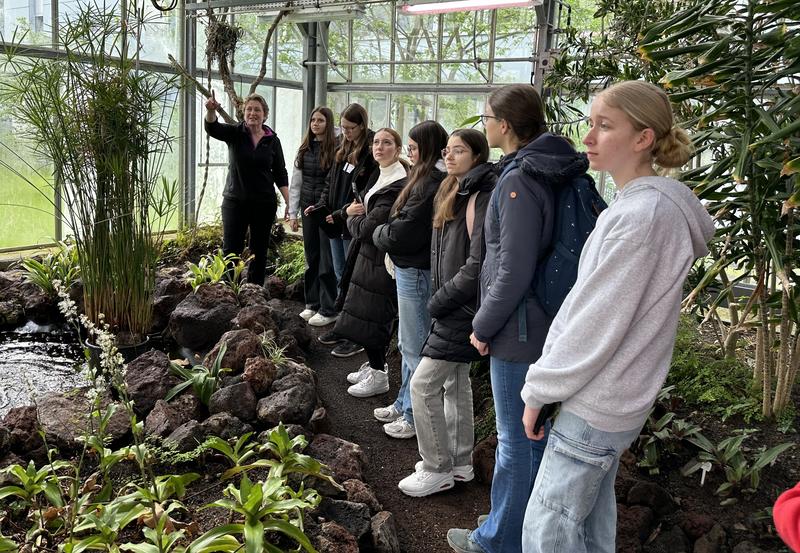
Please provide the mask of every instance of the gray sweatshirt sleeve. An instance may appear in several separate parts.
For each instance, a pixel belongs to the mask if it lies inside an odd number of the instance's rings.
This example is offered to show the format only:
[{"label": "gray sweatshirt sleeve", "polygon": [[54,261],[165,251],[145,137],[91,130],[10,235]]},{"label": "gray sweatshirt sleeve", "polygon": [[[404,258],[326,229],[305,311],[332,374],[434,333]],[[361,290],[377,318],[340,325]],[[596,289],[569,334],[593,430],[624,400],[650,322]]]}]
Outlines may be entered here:
[{"label": "gray sweatshirt sleeve", "polygon": [[296,167],[293,167],[293,172],[289,187],[289,212],[290,218],[295,218],[299,217],[300,205],[300,201],[303,177],[302,176],[302,170]]},{"label": "gray sweatshirt sleeve", "polygon": [[521,397],[529,408],[540,408],[545,404],[567,400],[580,390],[600,372],[620,347],[630,328],[638,323],[640,303],[650,283],[653,273],[659,266],[659,255],[653,247],[636,240],[620,238],[608,238],[600,245],[599,262],[592,272],[580,279],[580,285],[573,288],[555,319],[547,338],[542,355],[528,370]]}]

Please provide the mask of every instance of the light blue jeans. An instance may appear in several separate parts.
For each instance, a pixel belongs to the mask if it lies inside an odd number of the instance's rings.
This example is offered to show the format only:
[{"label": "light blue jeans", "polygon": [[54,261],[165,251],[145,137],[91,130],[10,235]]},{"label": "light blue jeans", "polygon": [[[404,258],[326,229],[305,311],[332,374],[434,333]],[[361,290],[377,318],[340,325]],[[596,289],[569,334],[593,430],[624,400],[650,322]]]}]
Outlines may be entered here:
[{"label": "light blue jeans", "polygon": [[520,553],[522,549],[521,539],[524,514],[546,445],[549,426],[545,430],[545,438],[540,441],[533,441],[527,438],[522,422],[525,405],[520,395],[530,363],[512,363],[490,356],[490,375],[494,401],[498,442],[495,459],[495,465],[491,489],[491,508],[488,519],[473,532],[471,538],[487,553]]},{"label": "light blue jeans", "polygon": [[340,283],[346,265],[347,253],[351,240],[347,240],[340,238],[331,238],[329,241],[337,284]]},{"label": "light blue jeans", "polygon": [[427,307],[427,303],[430,297],[430,271],[413,268],[405,268],[395,267],[395,274],[398,302],[398,347],[402,356],[401,373],[401,385],[394,405],[397,410],[403,413],[403,417],[409,424],[414,425],[410,386],[411,377],[422,359],[421,350],[429,332],[431,324],[431,318]]},{"label": "light blue jeans", "polygon": [[527,507],[523,529],[523,552],[528,553],[554,553],[558,552],[583,553],[613,553],[615,549],[616,523],[616,502],[614,485],[620,457],[639,434],[640,428],[622,432],[605,432],[592,427],[583,418],[563,410],[558,416],[552,429],[537,479]]}]

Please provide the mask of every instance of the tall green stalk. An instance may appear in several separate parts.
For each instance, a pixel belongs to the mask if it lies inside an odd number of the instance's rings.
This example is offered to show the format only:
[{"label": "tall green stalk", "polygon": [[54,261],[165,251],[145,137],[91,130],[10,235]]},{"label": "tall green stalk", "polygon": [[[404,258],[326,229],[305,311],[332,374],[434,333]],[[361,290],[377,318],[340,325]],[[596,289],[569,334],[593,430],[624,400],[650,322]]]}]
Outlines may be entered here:
[{"label": "tall green stalk", "polygon": [[9,48],[3,66],[14,76],[0,87],[3,99],[17,106],[20,119],[29,125],[37,149],[54,162],[63,201],[59,214],[75,238],[84,287],[86,313],[92,321],[99,322],[101,313],[123,342],[140,340],[150,328],[160,230],[154,227],[154,220],[166,224],[175,189],[160,177],[161,163],[173,139],[166,133],[175,107],[176,78],[137,69],[136,55],[140,48],[129,48],[128,41],[142,33],[131,33],[131,26],[141,27],[134,4],[128,5],[122,18],[118,9],[93,2],[81,5],[79,12],[59,26],[59,37],[64,54],[56,59],[25,58],[13,47]]}]

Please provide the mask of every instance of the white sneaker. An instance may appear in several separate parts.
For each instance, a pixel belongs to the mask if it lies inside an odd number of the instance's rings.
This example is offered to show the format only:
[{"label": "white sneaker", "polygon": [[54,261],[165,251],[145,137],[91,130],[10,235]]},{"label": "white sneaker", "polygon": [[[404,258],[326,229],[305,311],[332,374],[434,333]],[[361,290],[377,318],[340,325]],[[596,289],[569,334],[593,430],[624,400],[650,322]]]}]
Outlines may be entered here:
[{"label": "white sneaker", "polygon": [[369,368],[367,376],[357,383],[349,387],[347,391],[351,396],[364,398],[388,392],[389,388],[388,376],[386,372]]},{"label": "white sneaker", "polygon": [[308,319],[308,324],[312,326],[317,326],[319,327],[326,326],[336,321],[338,317],[338,313],[330,316],[325,316],[320,313],[317,313]]},{"label": "white sneaker", "polygon": [[393,422],[388,423],[383,426],[384,432],[390,437],[398,439],[404,439],[413,438],[416,434],[414,426],[407,422],[403,416],[400,416]]},{"label": "white sneaker", "polygon": [[[453,466],[453,477],[456,482],[468,482],[474,480],[474,473],[472,465]],[[415,471],[419,471],[423,470],[424,464],[420,459],[415,465]]]},{"label": "white sneaker", "polygon": [[398,487],[404,494],[413,497],[422,497],[450,489],[454,487],[454,478],[452,472],[444,473],[440,473],[430,472],[426,470],[419,470],[406,477],[399,482]]},{"label": "white sneaker", "polygon": [[371,368],[368,361],[363,363],[360,367],[358,371],[352,372],[347,375],[346,380],[351,384],[356,384],[367,377]]},{"label": "white sneaker", "polygon": [[379,421],[387,423],[396,421],[400,417],[402,416],[402,412],[395,407],[395,403],[390,405],[385,407],[381,407],[374,409],[373,413],[375,418]]},{"label": "white sneaker", "polygon": [[298,315],[306,321],[307,321],[315,315],[316,315],[316,311],[312,310],[314,309],[307,308],[302,311]]}]

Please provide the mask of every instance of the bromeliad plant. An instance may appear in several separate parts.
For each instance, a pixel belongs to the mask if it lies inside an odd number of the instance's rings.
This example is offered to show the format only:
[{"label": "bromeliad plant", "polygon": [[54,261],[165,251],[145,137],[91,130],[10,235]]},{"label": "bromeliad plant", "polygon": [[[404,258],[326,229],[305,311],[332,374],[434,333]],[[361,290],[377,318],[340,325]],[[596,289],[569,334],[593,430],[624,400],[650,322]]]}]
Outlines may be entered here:
[{"label": "bromeliad plant", "polygon": [[[138,64],[142,21],[135,1],[109,8],[94,1],[81,4],[76,15],[66,16],[59,26],[59,44],[62,54],[54,58],[25,57],[20,47],[23,38],[13,37],[5,49],[1,68],[13,76],[0,84],[0,94],[29,129],[38,151],[54,162],[54,178],[39,175],[63,201],[54,207],[73,236],[83,280],[85,313],[96,325],[102,312],[114,333],[123,335],[133,343],[141,340],[150,329],[156,265],[161,231],[170,221],[171,208],[176,202],[175,186],[161,176],[162,161],[172,142],[168,130],[175,104],[177,77],[142,70]],[[0,161],[11,171],[25,177],[9,163]],[[19,163],[26,163],[19,153]]]},{"label": "bromeliad plant", "polygon": [[172,372],[184,380],[170,389],[165,397],[165,401],[169,401],[186,389],[191,386],[201,402],[207,406],[213,393],[219,389],[222,375],[231,369],[222,367],[222,361],[227,350],[227,344],[223,343],[219,350],[218,354],[211,366],[197,365],[190,368],[185,367],[175,362],[170,363]]},{"label": "bromeliad plant", "polygon": [[58,245],[58,250],[43,257],[41,261],[34,258],[25,258],[21,263],[26,273],[26,279],[40,287],[48,296],[55,298],[57,294],[55,283],[60,282],[66,289],[70,289],[80,275],[77,250],[73,244],[62,241]]},{"label": "bromeliad plant", "polygon": [[233,292],[238,295],[243,282],[245,263],[240,257],[232,253],[225,255],[220,249],[215,252],[203,256],[197,264],[189,263],[189,273],[186,279],[195,293],[201,285],[223,282],[230,287]]}]

